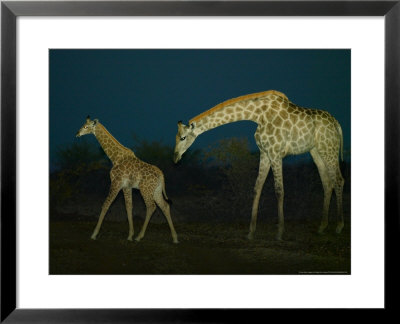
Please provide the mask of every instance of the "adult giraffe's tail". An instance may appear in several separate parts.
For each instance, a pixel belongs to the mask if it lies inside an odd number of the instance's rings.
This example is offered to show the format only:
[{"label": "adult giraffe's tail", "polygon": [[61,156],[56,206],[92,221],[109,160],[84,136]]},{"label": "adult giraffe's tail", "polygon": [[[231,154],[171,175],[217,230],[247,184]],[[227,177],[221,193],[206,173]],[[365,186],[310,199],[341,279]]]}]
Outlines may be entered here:
[{"label": "adult giraffe's tail", "polygon": [[340,146],[341,154],[341,159],[343,162],[343,136],[342,129],[338,121],[336,119],[336,127],[340,137],[340,144],[341,148]]}]

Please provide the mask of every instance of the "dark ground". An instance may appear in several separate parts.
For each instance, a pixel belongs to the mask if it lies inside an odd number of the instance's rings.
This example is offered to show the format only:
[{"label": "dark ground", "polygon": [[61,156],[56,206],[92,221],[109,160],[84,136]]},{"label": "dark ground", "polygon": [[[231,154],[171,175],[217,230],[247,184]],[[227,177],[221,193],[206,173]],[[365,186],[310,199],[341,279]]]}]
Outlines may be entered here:
[{"label": "dark ground", "polygon": [[[279,242],[275,240],[276,222],[258,221],[255,239],[251,241],[247,240],[249,222],[231,222],[227,223],[209,222],[191,222],[181,223],[174,221],[180,244],[173,244],[167,223],[158,224],[150,222],[145,236],[141,242],[126,240],[128,231],[128,222],[105,220],[97,240],[93,241],[90,237],[97,220],[75,215],[58,215],[57,220],[50,221],[50,274],[289,274],[322,273],[337,273],[350,274],[350,225],[347,220],[343,231],[339,236],[335,232],[336,222],[331,222],[324,235],[318,235],[316,231],[319,224],[318,220],[312,221],[286,220],[284,241]],[[136,217],[134,221],[135,233],[138,233],[143,222]]]},{"label": "dark ground", "polygon": [[[329,217],[329,224],[323,236],[316,233],[321,220],[323,200],[323,191],[317,168],[312,164],[285,164],[284,169],[285,197],[284,201],[285,231],[282,242],[275,241],[277,229],[277,204],[272,176],[268,177],[261,196],[255,238],[251,241],[247,240],[258,160],[254,159],[252,168],[248,160],[243,166],[239,163],[233,173],[227,173],[223,178],[221,169],[187,168],[183,165],[171,167],[164,166],[167,193],[172,202],[171,213],[180,244],[173,244],[169,228],[163,216],[158,209],[151,219],[144,238],[139,243],[128,241],[128,226],[123,196],[121,192],[108,211],[96,241],[90,239],[109,187],[108,169],[85,174],[74,178],[83,189],[68,200],[57,200],[57,195],[50,195],[50,251],[49,274],[284,274],[331,273],[350,274],[351,240],[351,197],[350,164],[342,163],[341,168],[345,181],[343,200],[345,227],[340,235],[336,235],[336,199],[333,193]],[[135,236],[140,231],[145,213],[145,207],[138,190],[133,190],[133,213]],[[60,176],[58,182],[51,182],[51,193],[66,193],[70,183]]]}]

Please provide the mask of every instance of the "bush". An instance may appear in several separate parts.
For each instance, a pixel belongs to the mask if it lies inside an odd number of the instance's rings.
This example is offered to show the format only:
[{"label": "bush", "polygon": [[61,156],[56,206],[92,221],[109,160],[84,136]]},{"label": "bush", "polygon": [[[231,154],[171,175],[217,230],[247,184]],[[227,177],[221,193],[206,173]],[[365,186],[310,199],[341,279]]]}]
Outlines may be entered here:
[{"label": "bush", "polygon": [[87,141],[83,140],[71,144],[57,147],[53,163],[55,170],[50,176],[50,204],[62,204],[76,197],[81,193],[84,186],[87,186],[87,180],[89,174],[103,170],[109,169],[109,164],[103,151],[90,144]]},{"label": "bush", "polygon": [[227,204],[224,204],[231,214],[239,216],[250,211],[253,198],[255,180],[257,176],[259,160],[258,154],[250,151],[249,144],[247,138],[231,138],[227,139],[223,139],[210,146],[204,155],[204,160],[211,166],[217,167],[223,180],[221,195],[221,199],[225,200]]},{"label": "bush", "polygon": [[99,163],[106,164],[107,158],[103,150],[99,147],[94,146],[93,144],[89,143],[84,139],[78,141],[71,144],[66,145],[62,145],[57,148],[53,162],[56,169],[61,170],[75,170],[81,168],[88,168],[92,167],[94,163]]},{"label": "bush", "polygon": [[169,174],[173,166],[173,148],[164,144],[160,141],[149,141],[145,139],[142,139],[136,135],[133,135],[134,141],[135,143],[132,148],[131,148],[137,157],[143,161],[156,166],[161,169],[165,173]]}]

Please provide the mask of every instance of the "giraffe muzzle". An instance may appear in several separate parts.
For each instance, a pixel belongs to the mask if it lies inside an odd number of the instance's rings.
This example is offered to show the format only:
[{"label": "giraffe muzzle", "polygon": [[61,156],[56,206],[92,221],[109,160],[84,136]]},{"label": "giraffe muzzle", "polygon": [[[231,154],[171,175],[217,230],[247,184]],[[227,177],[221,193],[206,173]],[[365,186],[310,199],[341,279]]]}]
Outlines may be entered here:
[{"label": "giraffe muzzle", "polygon": [[181,157],[178,152],[175,152],[174,155],[173,159],[174,163],[177,163],[181,158]]}]

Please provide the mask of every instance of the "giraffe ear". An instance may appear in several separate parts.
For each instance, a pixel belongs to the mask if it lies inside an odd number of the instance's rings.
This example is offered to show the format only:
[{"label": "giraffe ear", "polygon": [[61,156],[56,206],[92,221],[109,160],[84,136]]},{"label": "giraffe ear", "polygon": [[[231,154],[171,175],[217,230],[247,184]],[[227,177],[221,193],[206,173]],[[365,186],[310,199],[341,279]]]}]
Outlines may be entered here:
[{"label": "giraffe ear", "polygon": [[96,125],[98,121],[98,119],[95,119],[93,125]]},{"label": "giraffe ear", "polygon": [[192,123],[190,125],[191,129],[194,129],[195,125],[196,124]]}]

